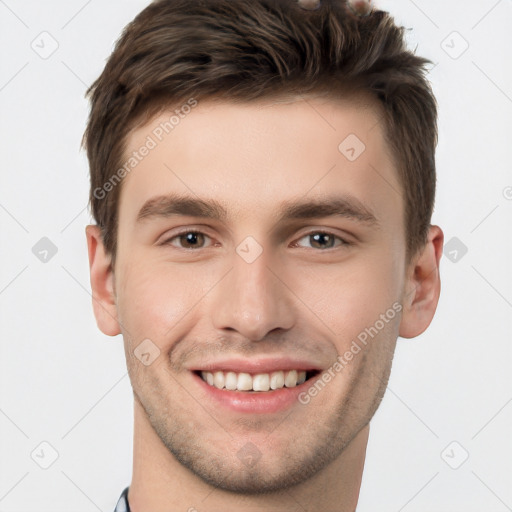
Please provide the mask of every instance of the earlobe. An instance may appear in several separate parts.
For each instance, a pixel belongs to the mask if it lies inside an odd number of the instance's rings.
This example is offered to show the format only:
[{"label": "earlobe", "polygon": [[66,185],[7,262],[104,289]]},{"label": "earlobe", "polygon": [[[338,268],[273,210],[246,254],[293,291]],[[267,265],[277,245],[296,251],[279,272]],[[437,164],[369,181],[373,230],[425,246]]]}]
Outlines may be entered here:
[{"label": "earlobe", "polygon": [[429,231],[427,243],[411,264],[403,295],[403,312],[400,326],[399,335],[404,338],[413,338],[424,332],[430,324],[436,310],[440,293],[440,281],[439,266],[443,248],[444,234],[439,226],[431,225]]},{"label": "earlobe", "polygon": [[106,335],[113,336],[120,334],[121,332],[117,318],[117,307],[115,299],[114,280],[114,275],[111,266],[111,257],[105,251],[99,226],[89,224],[86,228],[86,236],[87,240],[90,272],[90,281],[92,292],[92,301],[93,309],[97,324],[100,330]]}]

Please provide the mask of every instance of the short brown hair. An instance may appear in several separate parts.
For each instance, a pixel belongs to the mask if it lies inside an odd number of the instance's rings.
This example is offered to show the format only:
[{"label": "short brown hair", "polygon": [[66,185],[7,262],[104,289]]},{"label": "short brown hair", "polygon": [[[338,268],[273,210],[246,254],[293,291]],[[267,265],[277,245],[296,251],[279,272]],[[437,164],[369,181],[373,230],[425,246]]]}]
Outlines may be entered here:
[{"label": "short brown hair", "polygon": [[391,150],[403,190],[408,259],[425,244],[434,204],[435,188],[435,148],[437,144],[437,104],[426,76],[425,65],[432,62],[409,51],[404,40],[405,27],[397,27],[389,13],[374,9],[364,16],[356,15],[345,0],[322,0],[317,10],[305,10],[294,0],[156,0],[143,10],[126,26],[102,72],[86,93],[91,102],[91,111],[82,143],[86,148],[90,166],[90,206],[94,219],[100,227],[105,248],[115,262],[120,186],[109,187],[103,198],[98,193],[122,165],[128,136],[133,129],[165,110],[193,98],[200,100],[211,98],[238,102],[282,95],[331,91],[334,98],[343,91],[369,93],[383,108],[384,134]]}]

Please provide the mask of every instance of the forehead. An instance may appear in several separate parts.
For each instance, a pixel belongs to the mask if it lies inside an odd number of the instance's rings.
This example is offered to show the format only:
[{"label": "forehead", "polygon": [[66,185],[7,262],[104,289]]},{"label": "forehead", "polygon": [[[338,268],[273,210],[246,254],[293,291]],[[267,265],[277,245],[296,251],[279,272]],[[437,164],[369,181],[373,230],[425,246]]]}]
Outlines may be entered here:
[{"label": "forehead", "polygon": [[382,215],[389,215],[390,200],[401,211],[401,189],[383,133],[380,110],[376,104],[363,97],[339,100],[308,96],[260,100],[249,103],[201,101],[191,108],[175,108],[157,116],[145,125],[134,130],[127,138],[126,161],[138,153],[136,164],[127,174],[122,185],[120,216],[133,223],[147,201],[165,193],[187,195],[202,199],[216,199],[236,219],[264,212],[272,212],[284,201],[306,196],[315,199],[339,191],[363,201],[372,209],[381,210]]}]

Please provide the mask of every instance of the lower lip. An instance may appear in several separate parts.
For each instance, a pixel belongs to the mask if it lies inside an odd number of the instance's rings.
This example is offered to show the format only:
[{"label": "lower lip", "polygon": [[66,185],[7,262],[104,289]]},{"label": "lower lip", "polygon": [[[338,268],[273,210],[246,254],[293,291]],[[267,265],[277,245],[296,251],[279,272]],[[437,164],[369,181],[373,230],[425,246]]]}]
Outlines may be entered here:
[{"label": "lower lip", "polygon": [[309,388],[319,375],[309,379],[303,383],[292,388],[283,388],[266,392],[242,391],[234,391],[223,389],[219,389],[206,383],[200,376],[191,371],[193,377],[212,400],[218,403],[222,406],[235,412],[250,413],[275,413],[285,410],[290,407],[295,403],[300,403],[298,399],[299,394]]}]

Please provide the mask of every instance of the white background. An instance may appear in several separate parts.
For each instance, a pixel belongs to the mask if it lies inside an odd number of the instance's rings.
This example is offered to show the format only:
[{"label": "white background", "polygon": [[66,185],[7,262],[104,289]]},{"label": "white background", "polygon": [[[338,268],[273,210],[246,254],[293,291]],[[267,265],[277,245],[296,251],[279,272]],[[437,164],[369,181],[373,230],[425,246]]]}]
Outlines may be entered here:
[{"label": "white background", "polygon": [[[78,149],[88,113],[84,90],[100,73],[122,28],[148,3],[142,0],[50,0],[44,1],[0,0],[0,126],[2,185],[0,191],[0,222],[2,233],[0,277],[1,337],[0,378],[0,512],[77,512],[112,511],[120,493],[131,481],[133,419],[132,397],[121,337],[109,338],[98,331],[92,312],[84,228],[91,222],[88,211],[88,168],[85,154]],[[433,222],[444,228],[445,241],[467,246],[467,253],[453,262],[447,253],[441,261],[442,293],[438,310],[429,330],[414,340],[399,340],[388,390],[372,422],[358,512],[500,512],[512,509],[512,335],[512,170],[510,150],[512,137],[511,0],[454,1],[434,0],[379,0],[376,6],[391,11],[398,23],[412,29],[407,37],[410,47],[435,62],[429,76],[439,103],[438,190]],[[43,236],[49,238],[59,251],[44,264],[31,251]],[[30,47],[40,43],[43,30],[58,42],[58,49],[45,60]],[[59,457],[47,470],[35,463],[50,462],[53,448]],[[466,456],[470,457],[457,469],[451,469]],[[51,39],[45,39],[45,49],[51,48]]]}]

